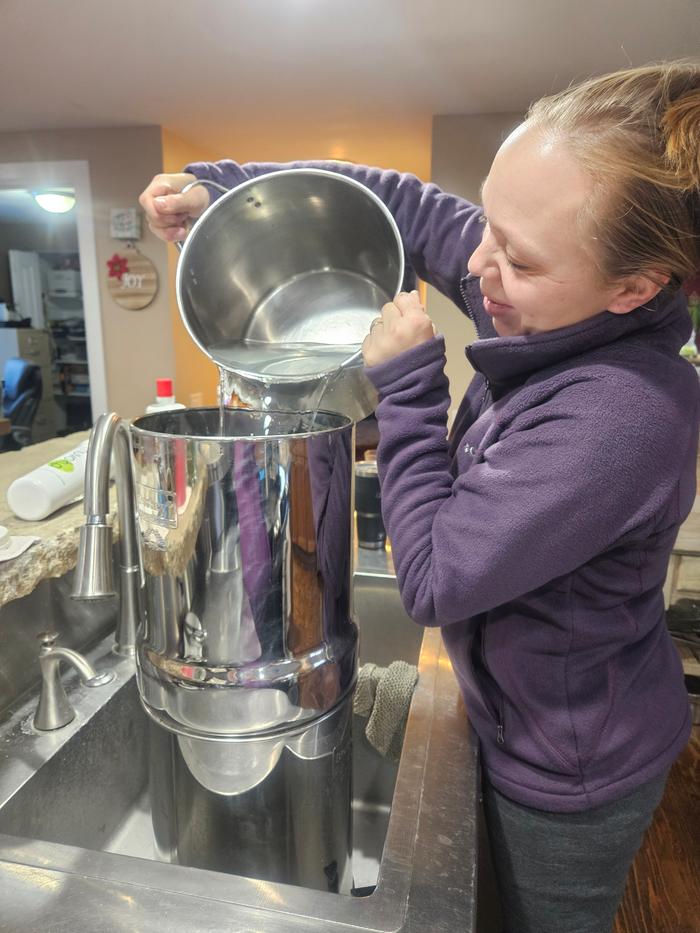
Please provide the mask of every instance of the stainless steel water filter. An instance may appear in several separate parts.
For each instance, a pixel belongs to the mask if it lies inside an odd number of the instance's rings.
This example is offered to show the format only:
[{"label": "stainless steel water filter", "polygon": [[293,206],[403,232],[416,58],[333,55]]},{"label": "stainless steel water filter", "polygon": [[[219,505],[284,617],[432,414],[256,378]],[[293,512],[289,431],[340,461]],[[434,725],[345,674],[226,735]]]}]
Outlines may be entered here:
[{"label": "stainless steel water filter", "polygon": [[157,413],[137,420],[131,427],[137,519],[145,582],[145,618],[137,640],[138,683],[144,707],[160,728],[154,731],[155,765],[152,772],[158,802],[153,820],[160,844],[183,863],[334,890],[347,890],[350,883],[350,711],[357,664],[357,630],[351,615],[352,548],[351,543],[353,424],[342,415],[200,409]]}]

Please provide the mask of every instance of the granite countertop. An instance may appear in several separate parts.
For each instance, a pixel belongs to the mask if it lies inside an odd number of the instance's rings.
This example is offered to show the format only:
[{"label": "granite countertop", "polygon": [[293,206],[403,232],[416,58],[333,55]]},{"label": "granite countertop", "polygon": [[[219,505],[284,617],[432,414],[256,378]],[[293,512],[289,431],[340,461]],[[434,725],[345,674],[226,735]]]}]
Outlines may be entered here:
[{"label": "granite countertop", "polygon": [[[19,557],[0,563],[0,605],[29,594],[41,580],[61,576],[75,567],[80,527],[84,520],[82,499],[61,509],[42,521],[36,522],[25,521],[16,517],[7,504],[6,491],[14,480],[77,446],[90,435],[88,430],[29,446],[18,451],[9,451],[0,455],[0,524],[6,527],[11,535],[34,535],[40,539]],[[110,495],[110,505],[113,515],[116,510],[116,492],[113,486]]]}]

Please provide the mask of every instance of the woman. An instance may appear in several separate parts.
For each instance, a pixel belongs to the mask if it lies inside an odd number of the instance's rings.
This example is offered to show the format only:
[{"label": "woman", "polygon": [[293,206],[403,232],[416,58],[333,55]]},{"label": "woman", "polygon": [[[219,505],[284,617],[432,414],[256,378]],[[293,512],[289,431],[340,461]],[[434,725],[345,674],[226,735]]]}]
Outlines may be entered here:
[{"label": "woman", "polygon": [[[661,798],[668,770],[690,735],[690,715],[680,662],[666,630],[662,589],[675,534],[693,504],[699,421],[698,377],[678,353],[691,331],[681,283],[700,267],[700,67],[681,63],[620,71],[537,102],[495,157],[483,189],[484,210],[407,175],[348,165],[313,163],[352,176],[374,190],[396,217],[412,267],[472,318],[479,338],[466,351],[476,373],[447,439],[448,386],[444,374],[444,346],[414,292],[385,305],[363,346],[367,373],[377,387],[383,510],[403,600],[410,615],[422,625],[439,625],[482,747],[485,809],[507,928],[514,933],[599,933],[610,930],[633,856]],[[165,240],[181,239],[187,218],[198,216],[210,201],[205,188],[177,193],[192,176],[214,178],[229,187],[280,165],[193,164],[185,175],[156,177],[140,198],[153,230]]]}]

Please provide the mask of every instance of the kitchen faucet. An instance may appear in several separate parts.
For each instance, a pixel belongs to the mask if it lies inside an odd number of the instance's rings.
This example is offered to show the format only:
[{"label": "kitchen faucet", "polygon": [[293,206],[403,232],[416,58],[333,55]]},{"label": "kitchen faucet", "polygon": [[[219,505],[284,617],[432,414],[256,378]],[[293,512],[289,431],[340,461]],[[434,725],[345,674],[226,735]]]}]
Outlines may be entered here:
[{"label": "kitchen faucet", "polygon": [[72,665],[78,672],[85,686],[96,687],[105,685],[113,681],[115,677],[114,671],[98,674],[85,658],[77,652],[67,648],[53,646],[59,634],[52,632],[44,632],[38,636],[41,641],[41,647],[39,659],[42,676],[40,697],[33,721],[35,728],[42,731],[51,731],[65,726],[75,718],[75,713],[65,693],[60,677],[60,665],[63,660]]},{"label": "kitchen faucet", "polygon": [[113,532],[108,520],[109,508],[110,464],[114,452],[117,501],[120,536],[120,596],[119,615],[115,637],[115,651],[124,655],[133,655],[135,651],[136,633],[141,614],[142,573],[139,554],[131,454],[131,444],[128,423],[115,413],[105,413],[98,418],[91,432],[86,465],[84,509],[87,520],[80,530],[79,550],[72,596],[77,599],[97,599],[116,595],[113,580]]}]

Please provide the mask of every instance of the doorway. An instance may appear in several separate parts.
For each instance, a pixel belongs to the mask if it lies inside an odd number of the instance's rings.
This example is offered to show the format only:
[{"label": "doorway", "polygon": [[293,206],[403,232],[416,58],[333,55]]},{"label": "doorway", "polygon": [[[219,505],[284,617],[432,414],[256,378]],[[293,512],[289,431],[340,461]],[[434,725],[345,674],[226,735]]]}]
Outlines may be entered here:
[{"label": "doorway", "polygon": [[[43,234],[35,240],[37,248],[12,250],[16,277],[21,276],[25,307],[18,312],[12,307],[13,295],[0,294],[0,302],[11,305],[7,312],[0,306],[12,334],[21,334],[13,327],[18,323],[29,324],[37,340],[44,339],[50,349],[50,364],[44,375],[50,384],[42,389],[43,413],[54,412],[56,429],[51,436],[68,433],[90,425],[107,406],[106,376],[91,192],[87,161],[0,163],[0,199],[20,203],[23,198],[33,201],[32,194],[41,190],[63,191],[74,196],[76,205],[64,216],[63,224],[53,224],[46,230],[52,215],[45,214]],[[5,237],[0,254],[0,283],[8,293],[11,242]],[[23,288],[37,274],[41,283],[41,300],[38,308],[32,298],[32,287]],[[13,338],[6,331],[5,342],[12,344]],[[46,425],[36,430],[46,433]]]}]

